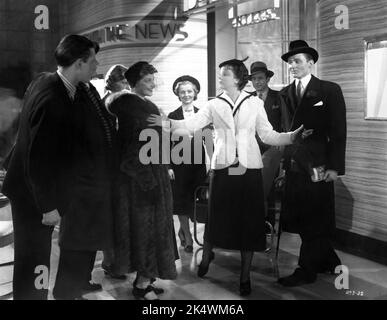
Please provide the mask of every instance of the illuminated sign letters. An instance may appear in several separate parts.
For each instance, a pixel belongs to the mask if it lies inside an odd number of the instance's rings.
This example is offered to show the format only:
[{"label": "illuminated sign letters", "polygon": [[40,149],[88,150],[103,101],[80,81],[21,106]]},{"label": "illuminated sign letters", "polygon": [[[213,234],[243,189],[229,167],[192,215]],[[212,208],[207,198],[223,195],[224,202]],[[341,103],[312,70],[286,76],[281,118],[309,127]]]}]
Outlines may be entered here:
[{"label": "illuminated sign letters", "polygon": [[151,43],[155,43],[175,41],[183,41],[188,37],[188,33],[182,29],[184,28],[185,24],[180,21],[163,22],[150,20],[148,21],[143,21],[136,23],[131,23],[119,24],[112,26],[108,26],[94,31],[85,35],[91,39],[98,42],[103,45],[112,42],[123,42],[136,43],[140,42]]}]

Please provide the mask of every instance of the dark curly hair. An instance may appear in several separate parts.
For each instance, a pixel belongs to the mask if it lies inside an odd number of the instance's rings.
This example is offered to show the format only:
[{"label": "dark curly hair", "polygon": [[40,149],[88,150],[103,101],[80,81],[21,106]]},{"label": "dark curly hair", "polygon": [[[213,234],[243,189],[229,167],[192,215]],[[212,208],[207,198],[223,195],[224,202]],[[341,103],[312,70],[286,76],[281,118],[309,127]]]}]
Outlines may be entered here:
[{"label": "dark curly hair", "polygon": [[125,73],[124,75],[128,82],[131,88],[134,88],[137,82],[140,80],[145,76],[149,74],[153,74],[158,72],[156,68],[152,65],[147,62],[143,61],[139,61],[131,66],[129,68]]}]

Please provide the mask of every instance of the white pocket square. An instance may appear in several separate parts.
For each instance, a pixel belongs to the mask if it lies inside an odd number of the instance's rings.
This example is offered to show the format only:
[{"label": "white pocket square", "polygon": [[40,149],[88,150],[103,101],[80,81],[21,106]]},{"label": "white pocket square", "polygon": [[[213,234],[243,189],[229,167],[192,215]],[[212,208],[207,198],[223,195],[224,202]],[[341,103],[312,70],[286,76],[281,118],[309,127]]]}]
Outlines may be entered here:
[{"label": "white pocket square", "polygon": [[324,102],[320,101],[315,104],[312,106],[321,106],[324,104],[322,103]]}]

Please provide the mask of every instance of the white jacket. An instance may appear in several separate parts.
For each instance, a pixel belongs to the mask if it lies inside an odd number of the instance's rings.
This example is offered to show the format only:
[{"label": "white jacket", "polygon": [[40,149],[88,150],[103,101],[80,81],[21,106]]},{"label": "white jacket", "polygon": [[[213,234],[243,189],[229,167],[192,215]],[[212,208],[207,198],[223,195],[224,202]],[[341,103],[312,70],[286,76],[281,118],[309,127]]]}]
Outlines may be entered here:
[{"label": "white jacket", "polygon": [[[236,155],[242,167],[260,169],[263,165],[260,150],[255,136],[256,132],[264,143],[277,146],[291,144],[291,133],[279,133],[273,130],[272,126],[268,120],[263,101],[256,96],[252,96],[243,90],[234,105],[232,100],[226,93],[222,93],[219,97],[226,99],[233,107],[232,111],[229,104],[220,98],[216,98],[206,103],[196,114],[189,118],[184,120],[171,120],[171,127],[172,131],[188,130],[189,132],[193,132],[202,128],[211,123],[213,124],[215,133],[214,152],[211,162],[211,169],[220,169],[228,167],[236,162]],[[233,118],[233,111],[243,99],[244,100],[240,106]]]}]

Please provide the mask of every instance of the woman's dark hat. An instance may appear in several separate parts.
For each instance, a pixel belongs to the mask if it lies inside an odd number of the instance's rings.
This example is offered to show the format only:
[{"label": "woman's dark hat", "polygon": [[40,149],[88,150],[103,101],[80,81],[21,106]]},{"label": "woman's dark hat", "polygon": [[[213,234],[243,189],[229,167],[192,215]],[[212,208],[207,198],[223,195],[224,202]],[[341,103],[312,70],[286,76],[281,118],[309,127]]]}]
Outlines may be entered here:
[{"label": "woman's dark hat", "polygon": [[311,55],[315,63],[316,63],[319,57],[319,55],[317,51],[313,48],[308,45],[306,41],[302,40],[294,40],[296,41],[291,41],[289,45],[289,51],[281,56],[282,60],[286,62],[288,62],[289,57],[290,57],[299,53],[306,53]]},{"label": "woman's dark hat", "polygon": [[244,62],[245,61],[249,58],[247,56],[245,59],[241,60],[235,59],[231,59],[223,62],[219,64],[219,68],[221,68],[226,65],[239,66],[243,65],[243,67],[244,65],[245,67]]},{"label": "woman's dark hat", "polygon": [[255,74],[259,72],[263,72],[265,73],[267,77],[271,78],[274,74],[274,72],[270,70],[268,70],[266,65],[264,62],[258,61],[256,62],[254,62],[250,67],[250,73],[249,78],[251,81],[251,77]]},{"label": "woman's dark hat", "polygon": [[199,94],[200,90],[200,85],[199,81],[195,78],[191,76],[187,75],[184,75],[179,77],[174,81],[172,89],[176,96],[177,95],[179,94],[176,91],[176,87],[179,82],[183,82],[186,81],[190,82],[194,85],[195,85],[198,91]]}]

